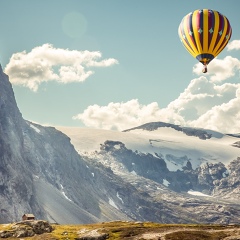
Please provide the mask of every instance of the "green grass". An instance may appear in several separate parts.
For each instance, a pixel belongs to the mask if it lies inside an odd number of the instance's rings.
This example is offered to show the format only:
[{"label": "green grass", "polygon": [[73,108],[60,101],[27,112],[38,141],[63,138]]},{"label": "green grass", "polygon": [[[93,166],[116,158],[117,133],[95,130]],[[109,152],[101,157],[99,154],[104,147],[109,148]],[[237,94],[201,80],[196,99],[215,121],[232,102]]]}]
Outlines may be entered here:
[{"label": "green grass", "polygon": [[174,233],[173,233],[166,235],[165,239],[168,240],[194,240],[219,240],[224,239],[222,238],[229,236],[225,233],[221,232],[216,232],[210,233],[205,231],[199,230],[201,231],[181,231]]},{"label": "green grass", "polygon": [[[229,229],[233,228],[240,232],[240,226],[232,226],[210,225],[201,225],[195,224],[191,225],[183,224],[163,224],[148,222],[140,223],[142,222],[128,222],[116,221],[114,222],[98,223],[94,224],[74,225],[53,225],[54,229],[53,232],[27,238],[24,238],[24,240],[74,240],[78,238],[81,231],[85,232],[97,229],[99,232],[108,234],[108,240],[128,240],[132,239],[137,236],[140,237],[142,233],[157,232],[159,233],[167,231],[174,231],[166,235],[166,240],[218,240],[222,239],[230,234]],[[6,230],[10,230],[12,225],[0,225],[0,231]],[[8,238],[8,240],[15,240],[18,238]]]}]

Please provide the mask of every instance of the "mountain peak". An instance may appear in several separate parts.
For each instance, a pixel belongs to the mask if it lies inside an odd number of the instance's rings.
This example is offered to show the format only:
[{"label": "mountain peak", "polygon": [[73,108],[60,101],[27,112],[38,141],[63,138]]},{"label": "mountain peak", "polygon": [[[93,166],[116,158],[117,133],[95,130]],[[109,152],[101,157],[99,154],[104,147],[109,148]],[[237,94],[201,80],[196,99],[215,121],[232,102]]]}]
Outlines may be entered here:
[{"label": "mountain peak", "polygon": [[[187,127],[181,127],[180,125],[170,124],[172,123],[158,122],[151,122],[139,126],[137,127],[125,130],[122,132],[129,132],[134,130],[141,129],[147,131],[154,131],[160,128],[171,128],[177,131],[183,132],[184,133],[189,136],[195,136],[203,140],[210,139],[213,135],[214,131],[210,131],[203,129]],[[214,134],[214,136],[216,135],[218,134]],[[223,135],[221,134],[220,134],[221,136]]]}]

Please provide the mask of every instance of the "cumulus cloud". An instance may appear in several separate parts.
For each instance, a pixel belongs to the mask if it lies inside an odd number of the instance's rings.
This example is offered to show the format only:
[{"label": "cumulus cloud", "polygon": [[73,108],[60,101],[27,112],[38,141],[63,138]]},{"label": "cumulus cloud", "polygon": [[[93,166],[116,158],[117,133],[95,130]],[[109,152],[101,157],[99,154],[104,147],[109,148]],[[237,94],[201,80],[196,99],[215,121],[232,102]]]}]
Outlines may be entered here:
[{"label": "cumulus cloud", "polygon": [[36,47],[28,53],[26,51],[20,52],[13,54],[10,60],[5,69],[6,74],[8,74],[12,83],[18,85],[22,85],[29,88],[34,91],[37,91],[40,84],[44,82],[51,81],[55,81],[63,83],[78,82],[85,81],[88,77],[94,73],[92,69],[94,67],[108,67],[118,63],[117,59],[110,58],[101,60],[102,56],[101,52],[95,51],[81,51],[64,49],[56,48],[49,44],[44,44],[44,45]]},{"label": "cumulus cloud", "polygon": [[227,133],[239,133],[240,131],[239,123],[240,119],[240,109],[239,111],[240,100],[239,93],[238,96],[227,103],[225,103],[221,105],[215,106],[204,114],[194,121],[191,122],[191,126],[205,128]]},{"label": "cumulus cloud", "polygon": [[179,97],[168,105],[167,109],[171,109],[179,114],[185,120],[184,125],[189,126],[210,129],[218,131],[225,133],[236,133],[240,132],[239,120],[240,114],[240,110],[239,106],[240,102],[240,84],[236,84],[226,83],[219,85],[208,80],[204,77],[200,77],[191,81],[189,85]]},{"label": "cumulus cloud", "polygon": [[[223,59],[214,59],[208,66],[208,73],[205,75],[210,75],[210,80],[213,82],[220,82],[225,80],[231,77],[233,77],[240,68],[240,61],[236,58],[230,57],[232,56],[228,56]],[[203,65],[200,63],[196,63],[193,68],[193,72],[198,75],[202,75],[202,69]]]},{"label": "cumulus cloud", "polygon": [[192,120],[197,118],[213,107],[228,102],[236,96],[236,92],[239,87],[239,84],[233,84],[227,83],[220,85],[216,85],[215,83],[208,81],[206,77],[201,77],[192,80],[186,89],[180,94],[178,98],[170,103],[166,108],[171,109],[175,112],[177,112],[187,120]]},{"label": "cumulus cloud", "polygon": [[228,133],[236,133],[240,132],[240,128],[239,124],[240,118],[240,84],[234,84],[230,83],[218,84],[208,80],[206,77],[198,77],[200,78],[193,79],[185,90],[181,93],[177,99],[173,101],[165,108],[160,108],[156,102],[145,105],[140,104],[138,100],[134,99],[124,103],[110,103],[106,106],[93,105],[88,107],[84,112],[73,117],[74,119],[82,121],[86,126],[90,127],[117,130],[122,130],[141,125],[145,123],[159,121],[167,122],[186,126],[201,127]]},{"label": "cumulus cloud", "polygon": [[77,119],[82,121],[85,125],[90,127],[117,130],[122,130],[140,125],[148,122],[157,121],[164,121],[168,122],[175,116],[177,120],[179,117],[174,113],[170,114],[164,114],[165,109],[161,110],[156,102],[151,103],[147,105],[141,105],[137,99],[134,99],[124,103],[110,103],[106,106],[93,105],[88,107],[84,112],[73,117],[73,119]]},{"label": "cumulus cloud", "polygon": [[228,51],[235,50],[239,50],[240,48],[240,40],[235,40],[231,41],[229,44],[228,42],[227,49]]}]

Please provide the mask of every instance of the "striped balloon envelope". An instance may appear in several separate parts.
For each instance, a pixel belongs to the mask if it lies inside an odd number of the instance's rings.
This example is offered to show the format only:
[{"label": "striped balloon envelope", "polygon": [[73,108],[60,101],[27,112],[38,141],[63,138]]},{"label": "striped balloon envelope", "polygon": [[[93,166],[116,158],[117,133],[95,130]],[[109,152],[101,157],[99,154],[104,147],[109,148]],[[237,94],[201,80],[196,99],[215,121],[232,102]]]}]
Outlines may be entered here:
[{"label": "striped balloon envelope", "polygon": [[207,65],[222,51],[229,41],[232,33],[232,29],[228,19],[223,15],[217,11],[212,10],[208,9],[203,9],[201,10],[196,10],[186,15],[182,20],[179,26],[178,31],[179,36],[181,41],[190,54],[200,62],[204,65],[203,73],[207,72]]}]

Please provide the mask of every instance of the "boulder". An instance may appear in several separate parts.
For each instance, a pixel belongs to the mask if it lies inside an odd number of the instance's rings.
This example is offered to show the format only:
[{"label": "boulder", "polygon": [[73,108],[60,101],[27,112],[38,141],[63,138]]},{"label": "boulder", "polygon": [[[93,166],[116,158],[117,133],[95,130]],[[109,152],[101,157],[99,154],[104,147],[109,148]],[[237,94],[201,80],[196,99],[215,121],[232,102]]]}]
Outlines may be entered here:
[{"label": "boulder", "polygon": [[16,237],[18,238],[27,237],[31,237],[37,234],[49,233],[53,231],[53,227],[46,221],[42,220],[25,220],[27,221],[23,221],[15,223],[11,228],[11,230],[1,231],[0,234],[0,238]]},{"label": "boulder", "polygon": [[79,232],[80,236],[77,238],[75,239],[78,240],[105,240],[107,239],[109,235],[106,233],[104,233],[98,232],[98,229],[94,229],[94,230],[87,231],[83,233]]}]

